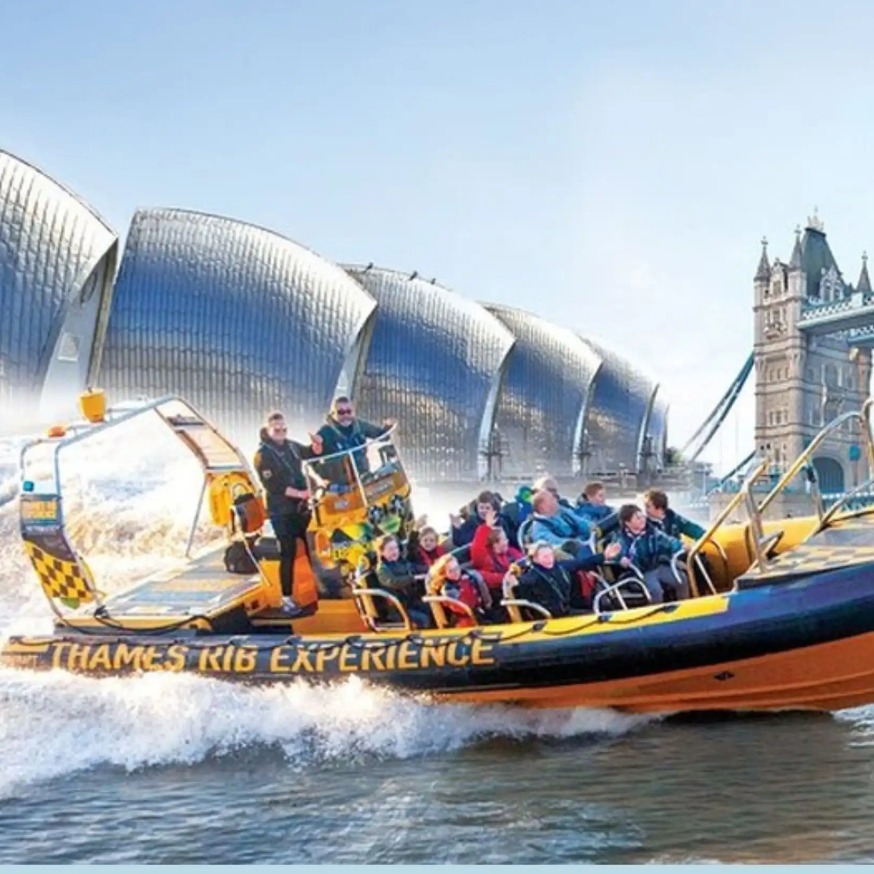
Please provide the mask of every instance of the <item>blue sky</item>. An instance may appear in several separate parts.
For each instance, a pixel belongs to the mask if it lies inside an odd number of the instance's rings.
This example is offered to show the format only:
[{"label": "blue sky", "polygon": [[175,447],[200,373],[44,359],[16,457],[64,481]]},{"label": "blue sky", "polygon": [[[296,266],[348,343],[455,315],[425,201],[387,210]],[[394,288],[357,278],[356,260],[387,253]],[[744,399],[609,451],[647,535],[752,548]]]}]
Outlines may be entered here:
[{"label": "blue sky", "polygon": [[[93,204],[123,234],[136,206],[179,206],[225,214],[272,228],[337,261],[369,261],[434,277],[463,295],[531,309],[614,347],[665,387],[672,401],[671,440],[681,443],[722,393],[752,346],[752,281],[762,235],[770,237],[772,254],[790,257],[793,229],[817,207],[846,278],[856,282],[862,249],[874,247],[874,225],[867,206],[873,173],[874,54],[869,45],[874,7],[861,2],[614,2],[351,2],[205,2],[201,0],[60,3],[0,0],[4,74],[0,97],[0,145],[40,166]],[[752,446],[752,392],[709,455],[724,467]]]}]

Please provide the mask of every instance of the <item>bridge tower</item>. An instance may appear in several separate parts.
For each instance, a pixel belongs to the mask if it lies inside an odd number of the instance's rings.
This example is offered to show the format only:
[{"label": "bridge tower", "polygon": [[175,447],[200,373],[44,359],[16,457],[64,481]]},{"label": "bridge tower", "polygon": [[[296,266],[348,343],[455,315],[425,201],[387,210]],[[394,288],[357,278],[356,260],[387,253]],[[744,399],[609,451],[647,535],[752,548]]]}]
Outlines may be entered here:
[{"label": "bridge tower", "polygon": [[[808,329],[822,312],[846,308],[872,293],[865,256],[856,288],[845,282],[827,241],[823,223],[815,212],[803,230],[797,228],[790,262],[769,261],[766,239],[762,241],[762,252],[754,279],[754,351],[756,391],[755,441],[758,452],[771,458],[773,472],[782,472],[808,444],[822,426],[842,412],[859,408],[869,395],[872,356],[868,346],[850,346],[852,331],[840,330],[828,333]],[[823,492],[835,492],[854,485],[867,474],[859,457],[859,434],[850,426],[821,447],[814,460]]]}]

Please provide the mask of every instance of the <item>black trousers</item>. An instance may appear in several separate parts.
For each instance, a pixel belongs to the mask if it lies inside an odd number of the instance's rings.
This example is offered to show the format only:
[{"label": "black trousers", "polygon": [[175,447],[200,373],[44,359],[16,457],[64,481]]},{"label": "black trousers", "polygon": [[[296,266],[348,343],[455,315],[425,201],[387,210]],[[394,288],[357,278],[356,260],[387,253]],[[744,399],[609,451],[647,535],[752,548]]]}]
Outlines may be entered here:
[{"label": "black trousers", "polygon": [[302,540],[304,548],[309,556],[306,533],[310,518],[309,513],[291,513],[270,516],[270,520],[280,548],[280,579],[283,596],[291,596],[293,591],[294,569],[298,539]]}]

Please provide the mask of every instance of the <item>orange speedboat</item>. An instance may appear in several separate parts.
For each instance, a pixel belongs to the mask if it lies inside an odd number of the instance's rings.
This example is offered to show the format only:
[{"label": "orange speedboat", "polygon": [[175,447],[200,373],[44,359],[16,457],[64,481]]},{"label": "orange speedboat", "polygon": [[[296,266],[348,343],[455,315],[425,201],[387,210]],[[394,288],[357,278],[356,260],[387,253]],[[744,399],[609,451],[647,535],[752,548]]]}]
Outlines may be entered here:
[{"label": "orange speedboat", "polygon": [[[181,398],[167,398],[113,414],[95,400],[85,420],[28,443],[22,452],[21,533],[37,577],[55,613],[55,633],[45,637],[9,637],[0,655],[3,664],[26,669],[58,669],[99,676],[186,671],[237,682],[334,682],[350,676],[447,701],[512,704],[536,707],[612,707],[627,711],[671,712],[713,710],[839,709],[874,702],[874,509],[852,507],[869,481],[824,510],[813,482],[816,513],[802,518],[764,521],[765,510],[809,467],[809,459],[830,433],[851,419],[861,422],[871,471],[874,459],[867,408],[841,416],[824,429],[770,491],[759,489],[768,463],[760,464],[687,556],[693,597],[681,602],[653,604],[635,578],[601,579],[592,613],[554,619],[542,607],[514,599],[510,585],[505,606],[512,621],[499,625],[452,628],[446,597],[428,597],[437,628],[414,630],[401,603],[372,584],[362,538],[355,572],[323,581],[321,565],[311,568],[305,555],[296,571],[294,596],[301,610],[291,616],[281,611],[275,548],[261,532],[260,496],[246,459],[201,415]],[[132,418],[157,415],[200,462],[213,521],[226,529],[229,544],[189,559],[177,571],[154,576],[111,598],[101,594],[85,561],[67,538],[60,487],[60,463],[64,448]],[[349,507],[354,502],[364,512],[410,490],[397,453],[387,437],[361,470],[350,455]],[[247,573],[228,570],[225,557],[232,546],[253,560]],[[332,515],[324,510],[312,515],[323,553],[332,538],[321,527]],[[321,493],[335,510],[344,500],[321,479]],[[745,509],[747,522],[728,521]]]}]

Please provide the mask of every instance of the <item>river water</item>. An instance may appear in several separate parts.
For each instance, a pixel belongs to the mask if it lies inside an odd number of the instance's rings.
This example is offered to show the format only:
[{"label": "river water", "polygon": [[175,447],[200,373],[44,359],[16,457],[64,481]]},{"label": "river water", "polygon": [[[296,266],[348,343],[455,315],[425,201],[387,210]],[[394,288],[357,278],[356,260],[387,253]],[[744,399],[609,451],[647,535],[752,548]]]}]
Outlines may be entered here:
[{"label": "river water", "polygon": [[[150,674],[141,678],[94,680],[73,675],[0,671],[0,863],[43,862],[596,862],[625,863],[694,861],[803,863],[874,861],[874,707],[826,716],[793,714],[766,717],[652,718],[582,710],[547,713],[431,704],[364,687],[355,677],[331,689],[294,686],[252,689],[190,676]],[[104,449],[73,463],[76,475],[65,493],[82,511],[71,522],[95,572],[109,592],[175,561],[184,542],[196,494],[197,470],[172,460],[147,466],[136,452],[112,453]],[[51,629],[49,611],[19,547],[14,502],[0,508],[0,605],[3,634]]]}]

